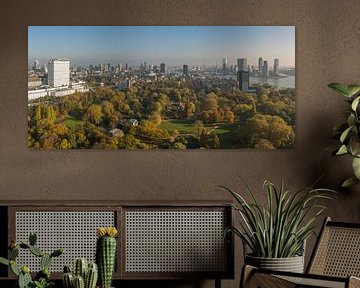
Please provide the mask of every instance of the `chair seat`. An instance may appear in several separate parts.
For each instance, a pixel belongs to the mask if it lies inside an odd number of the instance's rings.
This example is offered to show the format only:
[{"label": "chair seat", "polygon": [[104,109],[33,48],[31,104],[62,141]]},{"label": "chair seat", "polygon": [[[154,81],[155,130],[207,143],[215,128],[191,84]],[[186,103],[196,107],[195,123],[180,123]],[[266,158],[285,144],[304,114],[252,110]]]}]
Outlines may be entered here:
[{"label": "chair seat", "polygon": [[346,286],[346,278],[342,279],[342,281],[337,281],[329,279],[310,278],[306,277],[309,275],[304,276],[307,278],[298,277],[294,276],[282,276],[278,275],[277,277],[293,283],[296,284],[296,287],[302,287],[304,286],[309,287],[307,286],[316,287],[337,288],[345,288]]},{"label": "chair seat", "polygon": [[[360,279],[356,277],[339,277],[329,276],[310,274],[303,274],[288,272],[272,271],[263,269],[259,269],[248,265],[246,265],[243,272],[248,276],[244,287],[253,288],[259,288],[257,287],[266,288],[278,287],[287,288],[319,287],[326,288],[339,288],[356,287],[360,287]],[[353,286],[349,286],[349,282],[353,284]]]}]

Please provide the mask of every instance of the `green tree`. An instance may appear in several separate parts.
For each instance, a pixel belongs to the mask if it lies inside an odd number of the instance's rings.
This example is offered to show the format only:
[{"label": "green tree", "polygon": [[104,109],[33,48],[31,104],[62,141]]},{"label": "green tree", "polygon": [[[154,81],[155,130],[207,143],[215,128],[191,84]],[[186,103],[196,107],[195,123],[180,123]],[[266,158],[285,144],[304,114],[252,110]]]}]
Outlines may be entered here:
[{"label": "green tree", "polygon": [[102,111],[102,107],[99,105],[92,104],[94,105],[90,105],[87,110],[85,115],[86,119],[87,120],[88,120],[96,125],[97,125],[101,122],[103,115]]}]

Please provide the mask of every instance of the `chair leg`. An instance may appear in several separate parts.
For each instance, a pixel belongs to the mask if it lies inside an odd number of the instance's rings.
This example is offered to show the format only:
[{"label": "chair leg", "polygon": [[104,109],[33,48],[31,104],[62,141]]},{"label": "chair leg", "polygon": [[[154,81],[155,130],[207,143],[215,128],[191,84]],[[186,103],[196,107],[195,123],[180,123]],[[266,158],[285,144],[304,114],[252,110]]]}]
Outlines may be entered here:
[{"label": "chair leg", "polygon": [[215,288],[221,288],[221,279],[220,278],[216,278],[215,281]]},{"label": "chair leg", "polygon": [[244,265],[244,267],[242,269],[241,277],[240,281],[239,288],[245,288],[249,285],[254,269],[255,268],[249,265]]}]

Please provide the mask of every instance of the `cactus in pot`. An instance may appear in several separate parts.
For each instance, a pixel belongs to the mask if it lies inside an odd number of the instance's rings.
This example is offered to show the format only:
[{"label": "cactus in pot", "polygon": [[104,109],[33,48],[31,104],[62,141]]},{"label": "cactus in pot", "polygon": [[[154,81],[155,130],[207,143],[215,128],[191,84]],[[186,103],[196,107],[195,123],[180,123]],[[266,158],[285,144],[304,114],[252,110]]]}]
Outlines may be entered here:
[{"label": "cactus in pot", "polygon": [[116,237],[118,233],[115,227],[102,227],[97,229],[97,233],[98,237],[96,251],[96,259],[99,269],[99,283],[100,288],[111,288],[112,277],[114,269],[116,254],[116,245],[117,247]]},{"label": "cactus in pot", "polygon": [[87,259],[83,258],[80,258],[75,261],[74,266],[74,273],[72,273],[70,268],[67,266],[64,267],[63,280],[63,288],[95,288],[97,283],[98,275],[98,268],[96,263],[88,263]]}]

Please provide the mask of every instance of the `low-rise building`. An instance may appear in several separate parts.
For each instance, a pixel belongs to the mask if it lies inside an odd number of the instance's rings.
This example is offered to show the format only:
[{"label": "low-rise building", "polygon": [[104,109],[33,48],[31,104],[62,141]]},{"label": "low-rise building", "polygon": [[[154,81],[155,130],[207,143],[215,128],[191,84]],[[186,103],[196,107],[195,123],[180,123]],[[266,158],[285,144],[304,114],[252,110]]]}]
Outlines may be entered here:
[{"label": "low-rise building", "polygon": [[106,132],[106,134],[110,137],[116,137],[120,138],[124,136],[124,132],[120,129],[116,128],[113,129]]}]

